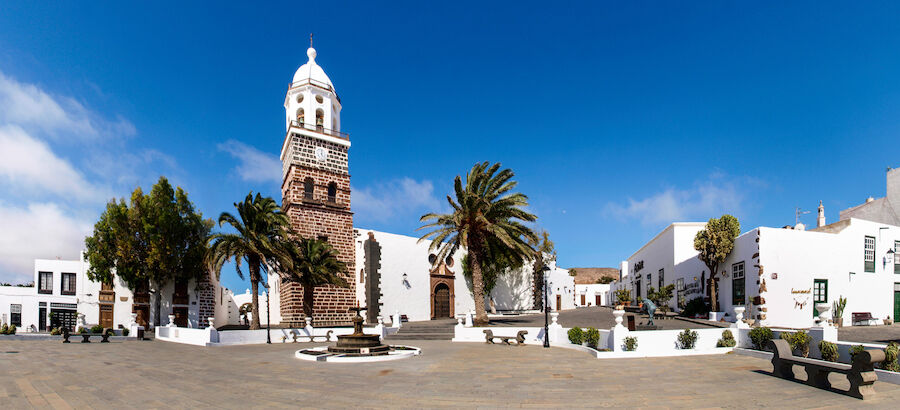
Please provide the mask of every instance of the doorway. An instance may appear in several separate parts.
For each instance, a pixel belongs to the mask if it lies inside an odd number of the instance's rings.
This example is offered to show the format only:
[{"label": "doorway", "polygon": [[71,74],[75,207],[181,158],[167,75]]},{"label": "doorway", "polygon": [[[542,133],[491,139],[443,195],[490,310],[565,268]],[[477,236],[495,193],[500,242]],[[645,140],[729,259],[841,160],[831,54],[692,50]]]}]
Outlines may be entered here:
[{"label": "doorway", "polygon": [[43,331],[42,332],[47,330],[47,324],[46,320],[47,312],[46,313],[47,308],[45,307],[40,307],[39,310],[39,319],[38,317],[39,325],[39,331]]},{"label": "doorway", "polygon": [[595,297],[595,306],[601,306],[602,304],[602,299],[600,294],[596,294]]},{"label": "doorway", "polygon": [[104,328],[113,328],[113,317],[114,317],[113,313],[114,305],[112,304],[99,304],[99,324]]},{"label": "doorway", "polygon": [[178,327],[188,327],[188,307],[173,307],[173,313],[175,317],[174,323]]},{"label": "doorway", "polygon": [[138,325],[144,327],[144,329],[149,331],[149,322],[150,312],[149,305],[133,305],[133,312],[137,315],[135,320]]},{"label": "doorway", "polygon": [[556,311],[560,311],[561,309],[561,295],[557,294],[556,297]]},{"label": "doorway", "polygon": [[586,306],[586,296],[587,295],[583,294],[581,296],[581,306]]},{"label": "doorway", "polygon": [[450,306],[450,288],[444,283],[440,283],[435,287],[433,304],[434,318],[444,318],[451,317]]},{"label": "doorway", "polygon": [[813,306],[812,313],[814,318],[818,316],[815,305],[819,303],[828,303],[828,287],[827,280],[823,279],[815,279],[813,289]]}]

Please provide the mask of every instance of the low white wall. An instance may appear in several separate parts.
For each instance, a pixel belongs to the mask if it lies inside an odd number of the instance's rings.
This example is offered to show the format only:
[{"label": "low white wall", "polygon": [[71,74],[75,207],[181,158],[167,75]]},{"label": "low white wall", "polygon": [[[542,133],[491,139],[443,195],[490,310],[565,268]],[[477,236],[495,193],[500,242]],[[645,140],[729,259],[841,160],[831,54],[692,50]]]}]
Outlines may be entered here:
[{"label": "low white wall", "polygon": [[[626,331],[621,335],[617,334],[617,330],[609,333],[609,348],[615,352],[629,353],[623,357],[652,357],[675,356],[702,354],[718,354],[727,353],[731,348],[717,348],[716,345],[724,330],[730,330],[733,336],[737,338],[737,329],[712,328],[714,329],[690,329],[698,334],[694,349],[681,349],[678,344],[678,334],[685,330]],[[637,339],[637,348],[632,352],[625,352],[624,337],[633,337]]]},{"label": "low white wall", "polygon": [[[261,344],[266,343],[266,329],[259,329],[257,330],[227,330],[218,332],[218,341],[210,345],[228,345]],[[295,333],[299,335],[298,342],[309,342],[310,328],[292,328],[290,329],[271,329],[270,337],[273,343],[282,343],[293,342],[293,336]],[[336,336],[341,335],[348,335],[353,333],[353,328],[347,327],[327,328],[324,327],[320,328],[312,328],[312,335],[318,337],[325,337],[330,330],[332,340],[336,340]],[[363,331],[368,334],[379,334],[382,340],[389,334],[396,333],[398,329],[384,326],[377,326],[373,328],[364,328]]]},{"label": "low white wall", "polygon": [[217,342],[217,331],[211,328],[203,329],[177,327],[159,326],[155,328],[155,337],[158,340],[201,346],[207,346],[208,344]]}]

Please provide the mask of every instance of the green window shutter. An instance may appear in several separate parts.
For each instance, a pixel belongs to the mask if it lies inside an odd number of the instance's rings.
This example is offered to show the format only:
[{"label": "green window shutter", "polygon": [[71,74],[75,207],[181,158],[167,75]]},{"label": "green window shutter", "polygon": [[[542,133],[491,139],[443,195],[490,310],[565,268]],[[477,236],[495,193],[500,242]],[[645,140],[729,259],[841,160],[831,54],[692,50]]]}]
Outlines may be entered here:
[{"label": "green window shutter", "polygon": [[876,246],[875,237],[869,236],[865,236],[864,251],[864,272],[868,272],[875,273],[875,252]]}]

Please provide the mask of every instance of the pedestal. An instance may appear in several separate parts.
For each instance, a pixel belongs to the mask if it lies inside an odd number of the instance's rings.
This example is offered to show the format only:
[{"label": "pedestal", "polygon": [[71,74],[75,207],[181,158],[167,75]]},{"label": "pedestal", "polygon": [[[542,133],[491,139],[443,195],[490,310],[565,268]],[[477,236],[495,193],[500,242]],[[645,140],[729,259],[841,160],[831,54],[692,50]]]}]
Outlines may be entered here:
[{"label": "pedestal", "polygon": [[746,324],[743,320],[743,315],[745,311],[745,307],[739,306],[734,308],[735,322],[729,327],[739,329],[748,329],[750,326]]},{"label": "pedestal", "polygon": [[169,327],[176,327],[174,320],[175,320],[175,315],[168,315],[168,321],[169,319],[168,326]]}]

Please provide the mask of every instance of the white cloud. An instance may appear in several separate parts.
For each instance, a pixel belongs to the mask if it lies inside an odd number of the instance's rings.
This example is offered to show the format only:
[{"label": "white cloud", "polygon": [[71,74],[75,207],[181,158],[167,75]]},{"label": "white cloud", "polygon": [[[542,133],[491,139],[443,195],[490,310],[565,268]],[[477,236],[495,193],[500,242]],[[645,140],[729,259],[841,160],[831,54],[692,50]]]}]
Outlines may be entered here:
[{"label": "white cloud", "polygon": [[760,186],[760,182],[749,178],[730,178],[722,174],[716,173],[705,181],[699,182],[689,189],[668,188],[652,196],[639,200],[629,198],[627,205],[609,203],[605,209],[608,214],[624,219],[637,219],[646,225],[684,221],[705,221],[712,217],[716,217],[724,213],[735,214],[741,214],[744,209],[742,205],[750,190]]},{"label": "white cloud", "polygon": [[52,136],[63,135],[67,136],[96,137],[104,135],[129,136],[136,134],[135,126],[120,116],[113,122],[104,119],[73,98],[64,96],[53,96],[32,84],[21,83],[0,72],[0,123],[16,124],[26,129],[43,132]]},{"label": "white cloud", "polygon": [[441,210],[441,202],[434,194],[434,188],[431,181],[425,180],[419,182],[410,178],[403,178],[374,186],[363,188],[351,187],[351,206],[358,217],[364,220],[386,221],[396,216],[419,210],[425,210],[429,212],[437,212]]},{"label": "white cloud", "polygon": [[96,186],[85,179],[82,174],[67,161],[57,156],[46,143],[33,137],[17,126],[12,125],[0,126],[0,163],[0,182],[5,182],[19,190],[29,193],[50,194],[83,202],[103,200],[108,196],[107,191]]},{"label": "white cloud", "polygon": [[65,259],[77,259],[84,243],[84,238],[92,232],[92,223],[74,217],[54,203],[30,203],[23,207],[15,207],[0,202],[0,277],[5,282],[26,282],[32,280],[35,257],[51,259],[57,257]]},{"label": "white cloud", "polygon": [[277,156],[259,150],[255,148],[235,140],[229,140],[218,145],[218,149],[226,152],[239,161],[239,163],[235,169],[240,177],[244,180],[254,182],[280,182],[282,175],[282,164],[280,160]]}]

